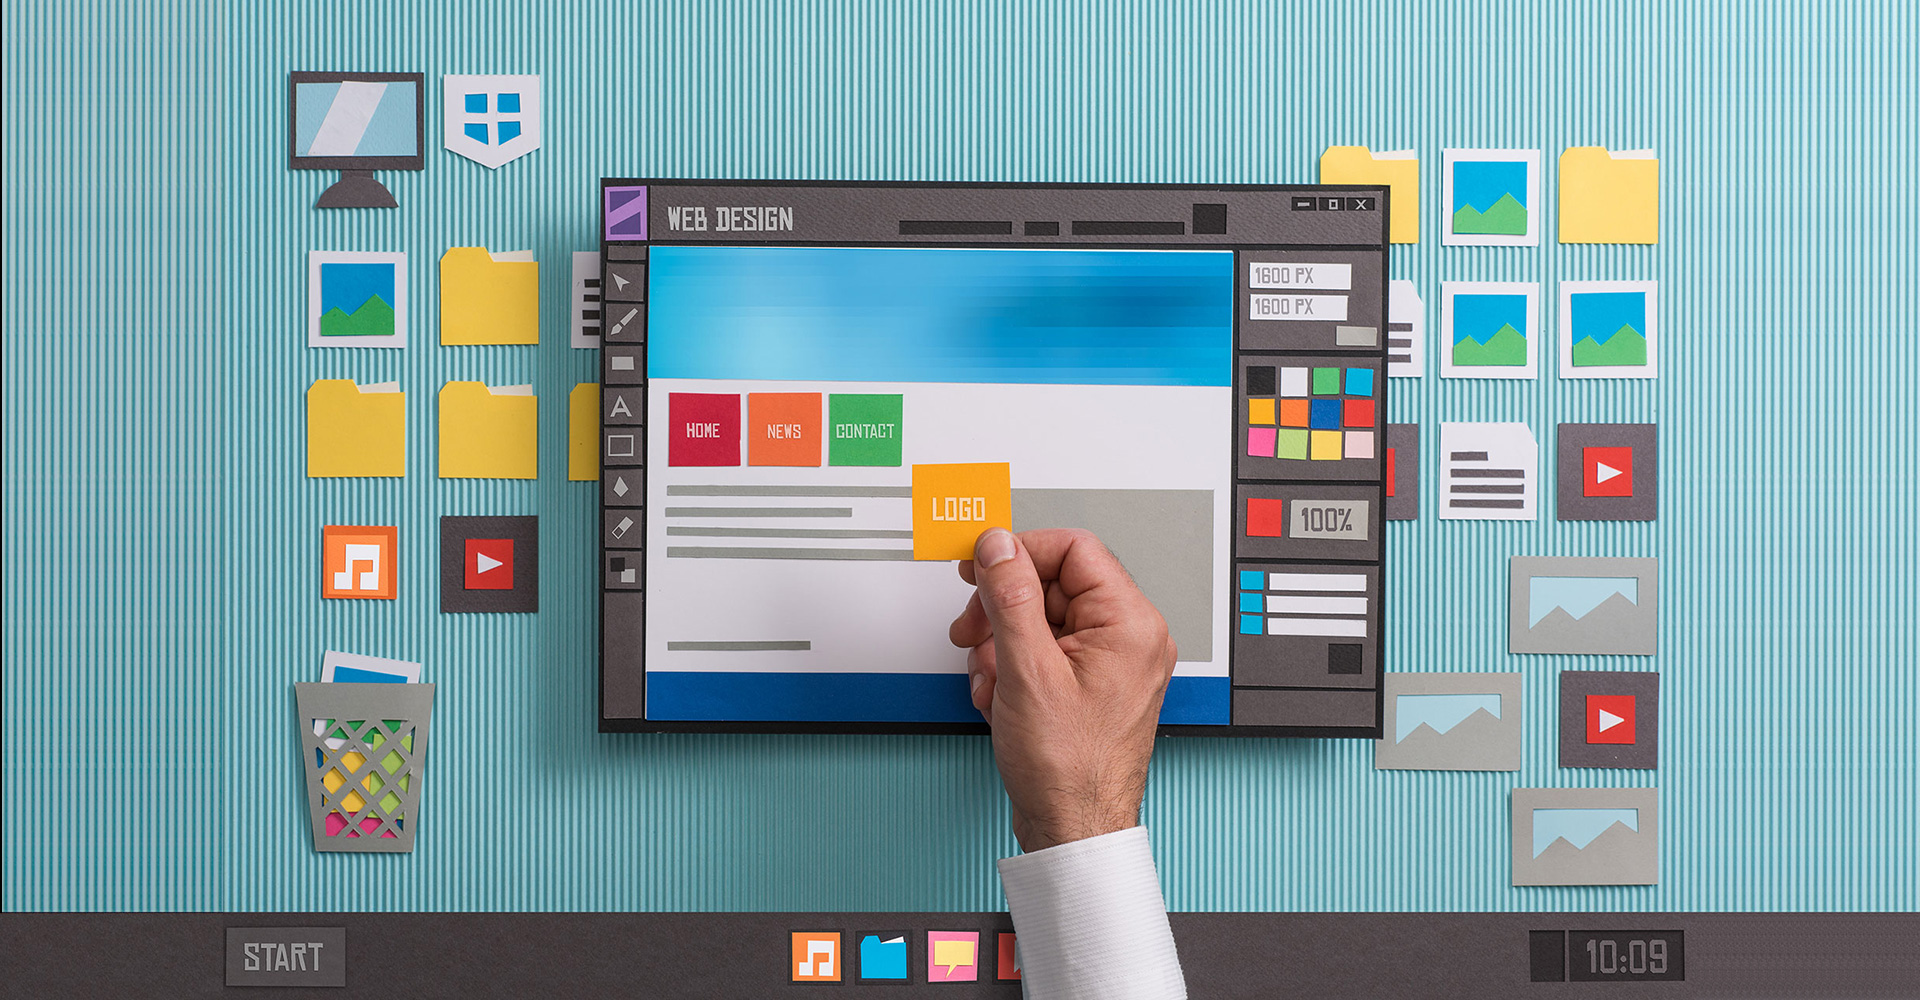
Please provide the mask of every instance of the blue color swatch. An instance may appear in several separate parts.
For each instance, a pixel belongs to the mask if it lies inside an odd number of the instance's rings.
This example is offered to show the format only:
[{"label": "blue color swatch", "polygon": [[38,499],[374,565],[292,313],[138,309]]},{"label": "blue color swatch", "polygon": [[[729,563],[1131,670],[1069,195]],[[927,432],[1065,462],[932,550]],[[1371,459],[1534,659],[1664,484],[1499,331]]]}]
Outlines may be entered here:
[{"label": "blue color swatch", "polygon": [[1116,251],[711,247],[655,246],[650,253],[647,369],[653,378],[1222,386],[1231,384],[1233,254],[1210,251]]}]

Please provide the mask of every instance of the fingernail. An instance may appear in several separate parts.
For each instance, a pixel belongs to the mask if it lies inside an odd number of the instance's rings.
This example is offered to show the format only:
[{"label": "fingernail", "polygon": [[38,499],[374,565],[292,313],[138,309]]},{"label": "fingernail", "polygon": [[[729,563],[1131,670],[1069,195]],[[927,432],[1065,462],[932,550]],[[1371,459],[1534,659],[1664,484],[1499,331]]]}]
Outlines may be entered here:
[{"label": "fingernail", "polygon": [[971,692],[976,695],[984,682],[984,674],[980,673],[973,673],[971,680]]},{"label": "fingernail", "polygon": [[975,562],[979,567],[991,568],[1013,557],[1016,551],[1015,542],[1010,532],[1002,528],[993,528],[984,533],[977,542]]}]

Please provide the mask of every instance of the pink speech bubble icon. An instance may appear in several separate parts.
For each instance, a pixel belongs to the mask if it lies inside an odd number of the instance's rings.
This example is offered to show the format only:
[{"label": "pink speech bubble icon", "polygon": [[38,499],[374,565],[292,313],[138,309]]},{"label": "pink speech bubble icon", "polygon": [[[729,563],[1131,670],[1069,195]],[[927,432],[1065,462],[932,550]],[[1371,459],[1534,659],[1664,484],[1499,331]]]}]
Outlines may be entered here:
[{"label": "pink speech bubble icon", "polygon": [[975,931],[928,931],[928,977],[930,982],[977,982],[979,933]]}]

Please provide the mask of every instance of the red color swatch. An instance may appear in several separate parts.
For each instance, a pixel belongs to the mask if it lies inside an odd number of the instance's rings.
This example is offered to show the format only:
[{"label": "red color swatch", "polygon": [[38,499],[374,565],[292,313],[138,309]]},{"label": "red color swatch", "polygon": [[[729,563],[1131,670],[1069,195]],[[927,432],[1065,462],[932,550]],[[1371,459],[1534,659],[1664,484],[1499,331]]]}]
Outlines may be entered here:
[{"label": "red color swatch", "polygon": [[1285,530],[1284,517],[1284,500],[1275,498],[1247,498],[1246,533],[1248,537],[1284,537]]},{"label": "red color swatch", "polygon": [[739,394],[676,393],[669,393],[668,440],[668,465],[673,466],[740,466],[740,434],[741,410]]}]

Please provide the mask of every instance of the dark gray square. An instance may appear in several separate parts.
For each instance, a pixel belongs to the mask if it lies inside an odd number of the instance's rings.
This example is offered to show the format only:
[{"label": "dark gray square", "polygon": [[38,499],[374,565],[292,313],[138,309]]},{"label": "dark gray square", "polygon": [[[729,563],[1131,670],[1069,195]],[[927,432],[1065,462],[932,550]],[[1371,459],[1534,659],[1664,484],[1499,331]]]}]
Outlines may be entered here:
[{"label": "dark gray square", "polygon": [[603,532],[602,547],[607,548],[636,547],[641,545],[644,532],[643,511],[630,508],[614,508],[603,510]]},{"label": "dark gray square", "polygon": [[1387,520],[1416,520],[1419,516],[1420,470],[1420,427],[1416,424],[1387,424],[1385,431],[1385,448],[1393,454],[1391,492],[1385,501],[1386,515]]},{"label": "dark gray square", "polygon": [[643,429],[637,426],[607,427],[602,431],[602,463],[604,470],[619,467],[638,467],[643,464],[644,450]]},{"label": "dark gray square", "polygon": [[[534,516],[442,516],[440,543],[441,611],[445,613],[484,613],[489,612],[530,613],[538,611],[539,582],[538,518]],[[466,542],[470,539],[510,539],[513,543],[513,576],[511,589],[465,589]]]},{"label": "dark gray square", "polygon": [[[1559,713],[1559,764],[1563,767],[1588,767],[1654,769],[1657,765],[1659,698],[1658,672],[1624,671],[1563,671],[1560,676]],[[1635,741],[1631,744],[1609,743],[1588,743],[1587,697],[1591,695],[1625,695],[1634,697],[1633,724]]]},{"label": "dark gray square", "polygon": [[[1314,559],[1379,561],[1384,545],[1378,487],[1371,484],[1292,485],[1249,483],[1235,486],[1235,553],[1238,558]],[[1249,534],[1250,501],[1279,502],[1283,536]]]},{"label": "dark gray square", "polygon": [[[644,383],[645,369],[645,357],[641,347],[606,346],[602,348],[603,358],[603,384],[610,386],[621,385],[639,385]],[[608,309],[608,316],[610,320],[619,313],[620,309]],[[603,332],[603,341],[612,339]]]},{"label": "dark gray square", "polygon": [[602,316],[602,332],[603,342],[638,345],[644,342],[647,316],[646,304],[642,303],[609,302],[603,303]]},{"label": "dark gray square", "polygon": [[[1617,520],[1650,521],[1657,519],[1657,474],[1656,425],[1649,423],[1634,424],[1559,424],[1557,430],[1556,459],[1556,517],[1560,520]],[[1631,470],[1609,470],[1616,474],[1621,471],[1630,471],[1631,496],[1586,496],[1587,463],[1584,450],[1591,447],[1627,447],[1632,449]]]},{"label": "dark gray square", "polygon": [[643,262],[609,262],[605,266],[605,281],[602,297],[606,302],[645,302],[647,264]]},{"label": "dark gray square", "polygon": [[612,426],[638,426],[644,423],[643,391],[640,386],[604,386],[602,393],[602,424]]},{"label": "dark gray square", "polygon": [[602,506],[640,508],[644,502],[644,474],[641,468],[608,468],[602,472]]},{"label": "dark gray square", "polygon": [[609,549],[604,552],[603,579],[604,587],[609,590],[641,590],[644,572],[644,552],[638,549],[618,550]]}]

